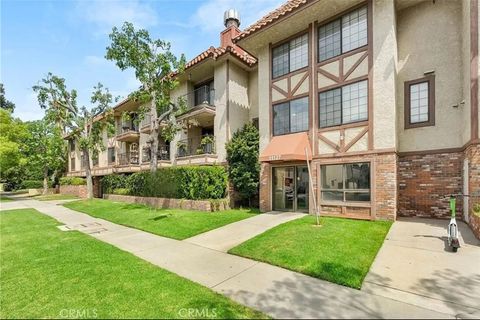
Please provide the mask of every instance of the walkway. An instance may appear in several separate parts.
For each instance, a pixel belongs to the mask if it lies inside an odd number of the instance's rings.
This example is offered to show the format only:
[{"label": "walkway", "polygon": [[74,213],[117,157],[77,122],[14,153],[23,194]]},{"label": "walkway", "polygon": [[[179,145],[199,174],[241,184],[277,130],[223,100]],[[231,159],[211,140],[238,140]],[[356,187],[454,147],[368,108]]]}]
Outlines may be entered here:
[{"label": "walkway", "polygon": [[461,317],[480,318],[480,242],[465,223],[458,221],[459,225],[461,248],[454,254],[447,245],[446,228],[450,220],[404,218],[400,218],[392,227],[367,276],[362,287],[362,291],[379,295],[421,306],[427,306],[433,310],[450,314],[457,314]]},{"label": "walkway", "polygon": [[195,236],[184,240],[184,241],[204,247],[224,252],[268,230],[283,223],[297,219],[305,216],[306,214],[294,212],[271,212],[269,213],[261,214],[233,223],[227,225]]},{"label": "walkway", "polygon": [[[59,206],[34,200],[24,200],[16,206],[31,207],[65,224],[64,229],[77,230],[131,253],[162,268],[166,269],[221,293],[244,305],[260,310],[274,318],[454,318],[453,314],[442,313],[392,299],[348,288],[263,263],[231,255],[183,241],[179,241],[154,235],[146,232],[118,225]],[[13,203],[2,203],[1,208],[13,207]]]}]

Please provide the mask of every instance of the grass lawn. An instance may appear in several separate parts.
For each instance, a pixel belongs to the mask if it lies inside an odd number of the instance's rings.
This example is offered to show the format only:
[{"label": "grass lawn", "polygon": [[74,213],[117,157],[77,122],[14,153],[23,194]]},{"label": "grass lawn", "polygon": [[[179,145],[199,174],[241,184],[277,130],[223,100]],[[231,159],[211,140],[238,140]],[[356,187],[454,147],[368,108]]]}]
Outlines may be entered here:
[{"label": "grass lawn", "polygon": [[0,294],[0,318],[161,318],[174,318],[187,317],[188,310],[193,309],[194,314],[206,317],[229,318],[238,318],[263,317],[265,315],[235,303],[227,298],[206,288],[142,260],[128,253],[76,231],[65,232],[58,230],[56,221],[39,213],[33,209],[8,210],[0,213],[0,229],[2,237],[0,252],[1,289]]},{"label": "grass lawn", "polygon": [[2,196],[0,194],[0,202],[7,202],[14,201],[10,198],[6,198],[8,197]]},{"label": "grass lawn", "polygon": [[65,194],[51,194],[49,195],[44,195],[34,196],[33,199],[42,201],[59,200],[80,199],[76,196]]},{"label": "grass lawn", "polygon": [[63,205],[66,207],[78,211],[119,224],[136,228],[162,236],[182,240],[207,231],[253,216],[259,212],[248,209],[240,209],[215,212],[208,212],[192,211],[176,209],[154,209],[148,206],[98,199],[71,202]]},{"label": "grass lawn", "polygon": [[391,225],[391,222],[383,221],[365,221],[325,217],[321,218],[321,227],[315,227],[315,217],[308,216],[278,226],[233,248],[228,252],[238,255],[265,262],[332,282],[359,289]]}]

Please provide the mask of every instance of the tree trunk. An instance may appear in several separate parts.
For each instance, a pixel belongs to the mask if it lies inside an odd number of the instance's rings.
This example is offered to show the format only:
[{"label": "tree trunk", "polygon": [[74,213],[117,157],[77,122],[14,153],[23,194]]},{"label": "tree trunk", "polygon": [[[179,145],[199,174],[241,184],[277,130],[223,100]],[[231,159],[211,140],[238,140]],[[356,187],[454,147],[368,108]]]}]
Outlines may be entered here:
[{"label": "tree trunk", "polygon": [[44,168],[43,177],[43,190],[42,194],[45,195],[47,194],[48,190],[48,168],[46,167]]},{"label": "tree trunk", "polygon": [[151,125],[150,123],[151,128],[150,135],[151,147],[150,154],[151,152],[150,163],[150,171],[154,174],[157,170],[158,151],[159,139],[159,131],[158,116],[156,108],[156,98],[154,93],[152,97],[150,112],[151,118]]},{"label": "tree trunk", "polygon": [[83,149],[84,159],[85,163],[84,163],[86,175],[87,195],[87,199],[92,199],[93,197],[93,180],[90,165],[90,155],[88,149]]}]

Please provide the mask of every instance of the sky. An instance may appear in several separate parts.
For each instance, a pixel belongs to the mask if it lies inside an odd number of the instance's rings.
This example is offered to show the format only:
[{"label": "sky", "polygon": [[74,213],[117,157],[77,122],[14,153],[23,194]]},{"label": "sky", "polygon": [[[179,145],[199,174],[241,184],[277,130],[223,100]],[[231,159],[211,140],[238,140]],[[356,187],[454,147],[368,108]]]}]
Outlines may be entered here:
[{"label": "sky", "polygon": [[152,37],[171,42],[173,52],[177,55],[185,53],[187,61],[212,45],[219,46],[219,34],[223,29],[223,12],[233,7],[239,11],[241,19],[241,30],[280,5],[285,0],[156,0],[152,1],[128,0],[0,0],[0,82],[4,84],[7,99],[17,104],[14,115],[25,121],[43,118],[43,111],[39,106],[35,94],[31,88],[50,72],[66,79],[67,88],[79,91],[78,104],[88,106],[93,86],[100,82],[110,89],[114,96],[125,97],[139,85],[132,71],[121,71],[114,63],[104,58],[109,41],[108,35],[114,26],[121,26],[124,21],[132,22],[136,27],[147,29]]}]

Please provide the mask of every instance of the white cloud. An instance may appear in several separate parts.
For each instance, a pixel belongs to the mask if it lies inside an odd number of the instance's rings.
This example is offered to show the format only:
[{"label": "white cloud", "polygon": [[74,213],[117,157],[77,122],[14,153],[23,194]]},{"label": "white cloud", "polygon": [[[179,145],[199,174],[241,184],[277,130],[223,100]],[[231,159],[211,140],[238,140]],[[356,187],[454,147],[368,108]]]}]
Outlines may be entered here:
[{"label": "white cloud", "polygon": [[87,1],[78,1],[76,10],[79,16],[96,27],[96,33],[104,34],[109,33],[114,26],[121,26],[126,21],[132,22],[137,27],[147,28],[147,27],[156,25],[158,21],[157,15],[148,3],[144,3],[139,0],[91,0]]},{"label": "white cloud", "polygon": [[209,0],[199,7],[191,19],[195,25],[208,32],[221,30],[224,28],[223,23],[223,17],[224,11],[231,9],[235,9],[240,13],[241,29],[245,28],[259,19],[267,13],[281,5],[286,0],[260,0],[256,1],[246,0]]}]

